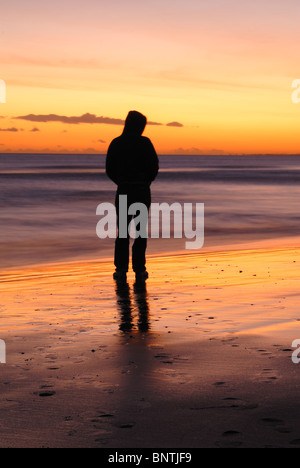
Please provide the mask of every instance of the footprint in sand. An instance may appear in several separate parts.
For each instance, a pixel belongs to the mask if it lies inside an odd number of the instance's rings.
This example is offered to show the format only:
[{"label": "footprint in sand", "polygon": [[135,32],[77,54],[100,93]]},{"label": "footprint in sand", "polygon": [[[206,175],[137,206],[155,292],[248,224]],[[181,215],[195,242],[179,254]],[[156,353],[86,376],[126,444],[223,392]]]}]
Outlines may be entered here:
[{"label": "footprint in sand", "polygon": [[261,419],[261,422],[266,425],[273,428],[276,431],[280,433],[289,433],[293,430],[285,426],[285,422],[282,420],[278,418],[267,417]]},{"label": "footprint in sand", "polygon": [[290,442],[288,443],[291,445],[296,446],[300,446],[300,439],[295,439]]},{"label": "footprint in sand", "polygon": [[122,429],[130,429],[134,427],[135,425],[135,423],[129,423],[125,424],[121,424],[119,427]]},{"label": "footprint in sand", "polygon": [[267,417],[261,419],[261,422],[269,426],[276,426],[284,424],[283,420],[275,418],[271,418]]},{"label": "footprint in sand", "polygon": [[223,402],[224,401],[232,404],[230,406],[231,408],[235,408],[239,410],[253,410],[258,408],[258,405],[254,403],[250,403],[240,398],[230,397],[223,398]]},{"label": "footprint in sand", "polygon": [[49,390],[54,387],[51,385],[42,385],[40,388],[40,390],[33,393],[35,395],[37,395],[41,397],[50,397],[56,395],[56,392],[52,390]]},{"label": "footprint in sand", "polygon": [[113,416],[115,415],[108,413],[104,413],[102,414],[101,414],[97,416],[92,419],[91,420],[92,423],[99,423],[99,421],[102,421],[106,419],[108,420],[115,417]]},{"label": "footprint in sand", "polygon": [[44,392],[40,392],[37,394],[41,397],[50,397],[55,395],[57,393],[54,391],[42,391]]},{"label": "footprint in sand", "polygon": [[173,360],[172,358],[169,354],[165,353],[159,353],[154,356],[154,358],[158,359],[161,363],[166,364],[173,364]]},{"label": "footprint in sand", "polygon": [[216,446],[220,447],[221,448],[236,448],[241,446],[243,442],[242,441],[243,434],[241,432],[234,430],[228,430],[224,432],[223,433],[220,439],[216,441]]}]

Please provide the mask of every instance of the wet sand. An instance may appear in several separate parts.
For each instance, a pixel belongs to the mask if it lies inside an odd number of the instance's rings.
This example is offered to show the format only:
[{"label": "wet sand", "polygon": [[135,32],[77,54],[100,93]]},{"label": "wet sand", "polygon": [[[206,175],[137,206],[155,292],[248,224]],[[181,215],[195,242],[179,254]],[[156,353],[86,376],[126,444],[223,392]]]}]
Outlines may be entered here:
[{"label": "wet sand", "polygon": [[128,277],[128,285],[116,285],[112,278],[111,263],[92,261],[31,267],[1,273],[0,319],[0,338],[6,341],[8,363],[0,365],[0,447],[37,447],[170,448],[277,447],[296,448],[300,446],[299,366],[291,361],[293,340],[300,339],[299,280],[300,249],[295,246],[284,248],[264,248],[154,257],[149,258],[148,266],[150,277],[146,286],[135,285],[132,273]]}]

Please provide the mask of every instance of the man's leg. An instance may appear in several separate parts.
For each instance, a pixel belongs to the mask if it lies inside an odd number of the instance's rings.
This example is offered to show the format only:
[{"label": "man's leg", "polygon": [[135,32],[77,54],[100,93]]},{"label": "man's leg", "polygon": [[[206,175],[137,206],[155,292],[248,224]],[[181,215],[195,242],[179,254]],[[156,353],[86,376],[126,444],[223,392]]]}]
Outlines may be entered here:
[{"label": "man's leg", "polygon": [[118,237],[117,238],[115,244],[115,252],[114,263],[117,271],[128,273],[129,263],[129,239],[122,239]]},{"label": "man's leg", "polygon": [[119,205],[119,193],[117,193],[116,200],[117,223],[118,231],[118,235],[115,242],[115,247],[114,262],[116,269],[116,274],[114,275],[117,280],[117,275],[124,275],[128,272],[129,266],[129,248],[130,240],[128,232],[128,226],[131,219],[126,212],[127,222],[127,238],[120,238],[120,228]]},{"label": "man's leg", "polygon": [[147,243],[147,239],[142,238],[138,237],[135,241],[132,248],[132,259],[133,269],[135,273],[142,273],[146,271],[146,255]]},{"label": "man's leg", "polygon": [[[148,241],[147,237],[137,237],[134,242],[132,249],[132,263],[134,272],[145,279],[149,276],[148,275],[146,269],[146,257],[147,241]],[[147,207],[148,213],[151,205],[151,199],[149,191],[142,194],[140,199],[143,204]],[[148,232],[146,224],[145,226],[139,226],[138,228],[139,232]],[[144,221],[147,223],[148,219]]]}]

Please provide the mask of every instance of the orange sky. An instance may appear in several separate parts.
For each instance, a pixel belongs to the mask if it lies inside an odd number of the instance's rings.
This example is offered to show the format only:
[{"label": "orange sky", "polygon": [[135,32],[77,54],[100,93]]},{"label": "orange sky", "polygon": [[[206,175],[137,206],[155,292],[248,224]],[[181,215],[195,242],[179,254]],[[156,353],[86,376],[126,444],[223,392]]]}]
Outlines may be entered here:
[{"label": "orange sky", "polygon": [[[148,120],[162,125],[148,125],[145,134],[151,138],[159,153],[204,154],[243,153],[300,153],[299,125],[300,105],[292,102],[292,81],[300,77],[298,60],[300,4],[298,0],[257,0],[252,2],[236,0],[154,0],[147,2],[132,0],[71,0],[47,2],[43,0],[11,0],[1,6],[0,55],[0,78],[6,82],[6,104],[0,103],[0,152],[89,152],[105,153],[110,140],[121,133],[122,126],[95,119],[97,123],[68,123],[63,117],[80,117],[86,114],[120,120],[124,120],[129,110],[136,109],[147,115]],[[55,115],[57,122],[43,116]],[[179,122],[182,126],[167,126],[173,122]]]}]

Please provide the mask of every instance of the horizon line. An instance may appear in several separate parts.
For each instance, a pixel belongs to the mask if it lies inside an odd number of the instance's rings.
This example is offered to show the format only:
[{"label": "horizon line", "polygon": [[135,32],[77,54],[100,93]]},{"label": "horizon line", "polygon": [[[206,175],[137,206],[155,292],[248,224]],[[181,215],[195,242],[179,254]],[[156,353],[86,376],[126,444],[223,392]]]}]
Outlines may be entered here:
[{"label": "horizon line", "polygon": [[[226,157],[231,156],[300,156],[300,152],[298,153],[228,153],[212,154],[206,153],[208,154],[202,153],[197,154],[181,153],[183,154],[175,153],[159,153],[158,151],[158,156],[181,156],[185,157],[190,156],[194,156],[199,157],[204,156],[211,157],[218,156],[218,157],[222,156]],[[73,153],[71,152],[0,152],[0,156],[3,155],[39,155],[43,156],[47,155],[74,156],[106,156],[106,153],[94,152],[90,153],[78,152]]]}]

